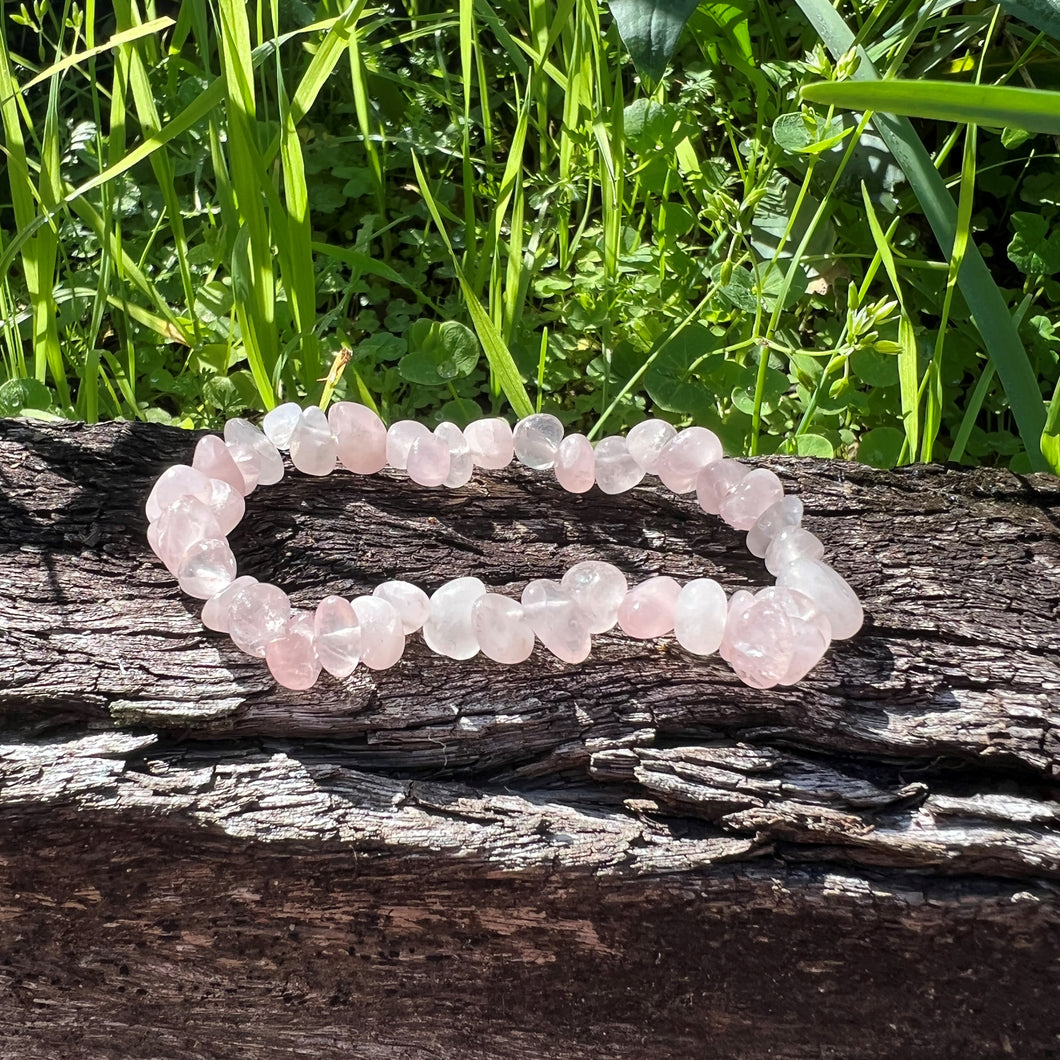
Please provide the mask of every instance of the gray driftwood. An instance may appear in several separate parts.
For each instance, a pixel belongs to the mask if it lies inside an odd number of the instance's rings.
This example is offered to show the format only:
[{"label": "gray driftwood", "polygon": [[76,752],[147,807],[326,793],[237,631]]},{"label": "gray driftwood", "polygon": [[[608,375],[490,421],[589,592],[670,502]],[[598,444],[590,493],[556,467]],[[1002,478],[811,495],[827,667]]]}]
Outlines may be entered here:
[{"label": "gray driftwood", "polygon": [[[264,667],[207,630],[145,545],[142,503],[162,468],[190,456],[193,436],[151,425],[0,424],[0,1057],[193,1057],[536,1058],[1060,1056],[1060,803],[1060,482],[932,466],[887,473],[836,462],[768,461],[806,501],[807,521],[866,603],[867,625],[795,688],[758,693],[739,684],[721,661],[692,658],[668,641],[637,643],[605,634],[587,664],[566,667],[539,651],[521,668],[441,660],[413,636],[401,665],[296,693],[277,690]],[[385,476],[310,481],[296,474],[250,498],[248,518],[232,538],[243,572],[279,582],[307,607],[331,590],[354,595],[391,576],[431,587],[470,572],[505,592],[592,555],[617,562],[631,574],[717,575],[729,587],[763,585],[764,572],[736,534],[650,486],[620,498],[566,496],[544,475],[512,469],[449,495]]]}]

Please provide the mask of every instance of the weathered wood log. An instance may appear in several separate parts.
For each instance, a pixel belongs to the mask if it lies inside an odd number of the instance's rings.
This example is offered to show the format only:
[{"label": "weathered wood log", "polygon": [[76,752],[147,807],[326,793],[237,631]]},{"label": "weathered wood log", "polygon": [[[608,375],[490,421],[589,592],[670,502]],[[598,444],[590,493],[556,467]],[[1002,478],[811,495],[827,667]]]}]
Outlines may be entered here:
[{"label": "weathered wood log", "polygon": [[[694,659],[672,644],[601,635],[587,664],[565,667],[540,650],[522,667],[442,660],[414,636],[400,665],[295,693],[277,689],[263,666],[208,630],[146,547],[142,503],[156,474],[191,453],[192,435],[146,424],[77,425],[0,421],[0,1057],[645,1057],[1055,1056],[1060,1050],[1060,826],[1060,483],[1050,478],[931,466],[888,473],[832,461],[766,460],[806,502],[807,522],[866,603],[867,625],[794,688],[759,692],[742,686],[719,659]],[[296,474],[248,499],[248,517],[231,538],[243,571],[282,584],[300,606],[400,575],[429,588],[472,572],[503,592],[592,556],[613,560],[631,574],[715,575],[729,588],[760,585],[768,577],[734,532],[648,485],[620,498],[564,495],[546,476],[514,468],[452,493],[419,489],[388,475],[310,481]]]}]

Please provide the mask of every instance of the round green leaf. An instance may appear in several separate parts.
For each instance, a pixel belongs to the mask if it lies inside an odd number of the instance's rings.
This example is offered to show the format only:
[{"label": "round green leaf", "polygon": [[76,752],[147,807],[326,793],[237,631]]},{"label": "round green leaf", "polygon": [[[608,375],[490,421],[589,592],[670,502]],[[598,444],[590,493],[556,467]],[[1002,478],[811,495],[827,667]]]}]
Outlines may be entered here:
[{"label": "round green leaf", "polygon": [[834,454],[834,449],[831,442],[825,436],[814,434],[797,435],[793,440],[795,454],[801,456],[824,458],[832,458]]},{"label": "round green leaf", "polygon": [[408,337],[410,352],[400,359],[398,370],[406,381],[423,385],[442,385],[470,374],[478,363],[480,352],[478,341],[473,332],[463,324],[455,321],[438,322],[419,320],[411,327]]},{"label": "round green leaf", "polygon": [[665,411],[697,415],[712,406],[712,398],[698,375],[698,363],[716,344],[715,338],[706,327],[695,325],[686,329],[658,353],[644,377],[644,387],[656,406]]},{"label": "round green leaf", "polygon": [[854,374],[862,381],[872,387],[885,387],[897,385],[899,381],[898,372],[898,361],[896,357],[880,353],[872,348],[859,348],[850,355],[850,367]]},{"label": "round green leaf", "polygon": [[890,468],[896,466],[905,441],[905,434],[895,427],[879,427],[871,430],[862,435],[858,447],[857,455],[859,460],[872,466],[883,468]]},{"label": "round green leaf", "polygon": [[35,379],[11,379],[0,385],[0,414],[7,416],[17,415],[25,409],[47,410],[52,405],[52,395],[46,386]]}]

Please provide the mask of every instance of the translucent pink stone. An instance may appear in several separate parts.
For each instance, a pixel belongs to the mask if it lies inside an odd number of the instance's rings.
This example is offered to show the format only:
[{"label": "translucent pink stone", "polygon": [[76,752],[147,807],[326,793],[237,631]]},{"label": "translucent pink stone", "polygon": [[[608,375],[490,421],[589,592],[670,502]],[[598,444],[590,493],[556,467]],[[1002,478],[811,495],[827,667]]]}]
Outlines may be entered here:
[{"label": "translucent pink stone", "polygon": [[592,445],[584,435],[576,433],[564,438],[557,451],[554,467],[554,472],[558,483],[566,491],[577,494],[584,493],[591,489],[595,481],[595,454]]},{"label": "translucent pink stone", "polygon": [[818,559],[800,558],[786,565],[777,576],[777,585],[798,591],[811,599],[829,621],[832,638],[837,640],[846,639],[852,636],[860,629],[864,619],[863,608],[854,591],[838,573]]},{"label": "translucent pink stone", "polygon": [[205,435],[197,442],[191,466],[207,477],[224,481],[229,485],[242,497],[246,492],[246,481],[222,439],[216,435]]},{"label": "translucent pink stone", "polygon": [[782,482],[775,473],[765,468],[756,468],[741,479],[722,501],[718,513],[727,524],[738,530],[749,531],[754,525],[757,519],[770,507],[784,497]]},{"label": "translucent pink stone", "polygon": [[244,588],[234,594],[228,606],[228,631],[233,643],[245,653],[264,659],[266,643],[284,633],[291,609],[287,594],[280,588],[269,583],[255,583]]},{"label": "translucent pink stone", "polygon": [[801,527],[795,526],[783,529],[773,538],[765,557],[765,564],[768,571],[776,577],[784,567],[799,558],[820,559],[824,556],[824,545],[815,535]]},{"label": "translucent pink stone", "polygon": [[584,561],[573,565],[562,577],[560,585],[571,597],[586,617],[590,634],[605,632],[614,627],[618,619],[618,610],[628,590],[627,580],[620,570],[612,564],[600,561]]},{"label": "translucent pink stone", "polygon": [[314,617],[312,612],[298,612],[292,614],[282,635],[266,644],[265,657],[269,670],[280,685],[293,690],[305,690],[313,686],[321,672],[321,663],[316,652],[314,642]]},{"label": "translucent pink stone", "polygon": [[778,533],[787,528],[801,526],[803,514],[803,503],[798,496],[785,496],[763,512],[756,521],[747,534],[747,546],[752,555],[761,558],[765,556],[771,542]]},{"label": "translucent pink stone", "polygon": [[337,463],[338,447],[326,416],[318,406],[313,405],[306,408],[301,414],[289,437],[290,454],[293,465],[302,473],[320,477],[328,475],[335,469]]},{"label": "translucent pink stone", "polygon": [[728,605],[724,590],[716,580],[700,577],[685,584],[678,595],[674,613],[674,632],[676,640],[685,650],[698,655],[709,655],[717,651],[721,644],[726,624]]},{"label": "translucent pink stone", "polygon": [[397,663],[403,654],[406,642],[398,612],[388,601],[377,597],[359,596],[352,600],[352,607],[360,625],[361,637],[361,659],[365,666],[377,670],[387,669]]},{"label": "translucent pink stone", "polygon": [[446,488],[453,489],[461,487],[469,481],[473,474],[474,466],[468,443],[458,425],[444,420],[434,430],[434,435],[446,443],[449,449],[450,461],[450,471],[443,483]]},{"label": "translucent pink stone", "polygon": [[145,508],[148,521],[155,522],[166,509],[184,497],[195,496],[204,501],[210,492],[209,477],[185,464],[179,464],[168,467],[156,481],[148,495]]},{"label": "translucent pink stone", "polygon": [[471,622],[471,611],[473,603],[487,592],[486,587],[477,577],[461,577],[447,582],[431,595],[429,615],[422,628],[423,637],[428,646],[439,655],[461,660],[472,658],[481,649]]},{"label": "translucent pink stone", "polygon": [[735,486],[749,473],[745,466],[734,460],[722,459],[710,465],[700,472],[695,483],[698,502],[702,510],[708,514],[718,515],[724,501]]},{"label": "translucent pink stone", "polygon": [[673,629],[676,605],[681,588],[678,582],[667,576],[654,576],[643,581],[628,592],[619,608],[618,615],[618,626],[629,636],[640,639],[646,639],[665,635]]},{"label": "translucent pink stone", "polygon": [[391,580],[378,584],[373,591],[373,596],[383,599],[392,605],[398,613],[402,624],[403,634],[408,635],[420,629],[429,616],[430,604],[428,596],[420,587],[406,581],[398,580]]},{"label": "translucent pink stone", "polygon": [[578,663],[587,658],[591,650],[591,641],[588,618],[559,583],[548,579],[539,579],[530,582],[523,591],[521,601],[526,618],[537,637],[547,649],[564,662]]},{"label": "translucent pink stone", "polygon": [[646,473],[657,474],[659,461],[663,450],[677,435],[676,427],[665,421],[654,419],[649,419],[632,427],[627,434],[627,443],[629,454]]},{"label": "translucent pink stone", "polygon": [[643,479],[645,471],[629,454],[625,437],[611,436],[601,440],[595,448],[595,470],[596,484],[604,494],[616,495],[630,490]]},{"label": "translucent pink stone", "polygon": [[704,427],[694,426],[680,431],[663,447],[656,462],[656,472],[665,486],[678,494],[690,492],[696,487],[697,476],[704,468],[721,460],[723,453],[720,441],[714,433]]},{"label": "translucent pink stone", "polygon": [[386,461],[390,467],[402,470],[406,469],[409,452],[414,441],[418,438],[432,436],[430,431],[424,424],[411,420],[400,420],[391,425],[388,429],[386,439]]},{"label": "translucent pink stone", "polygon": [[331,595],[321,600],[314,613],[313,631],[316,653],[321,665],[334,677],[343,678],[351,674],[360,661],[361,649],[361,634],[359,621],[350,602],[342,597]]},{"label": "translucent pink stone", "polygon": [[485,593],[473,602],[471,610],[471,626],[482,653],[496,662],[511,665],[523,662],[532,654],[535,640],[534,633],[519,602],[499,594]]},{"label": "translucent pink stone", "polygon": [[449,446],[446,441],[434,434],[428,434],[415,438],[410,448],[407,459],[407,471],[410,479],[421,486],[430,487],[441,486],[449,476],[451,469],[451,458]]},{"label": "translucent pink stone", "polygon": [[368,407],[355,402],[339,402],[329,407],[328,422],[337,443],[338,458],[344,467],[352,472],[363,475],[374,474],[386,466],[387,429],[378,415]]},{"label": "translucent pink stone", "polygon": [[241,492],[246,496],[253,492],[260,480],[261,468],[258,457],[252,446],[239,443],[226,443],[225,447],[236,466],[243,481]]},{"label": "translucent pink stone", "polygon": [[514,444],[512,428],[505,420],[498,418],[485,418],[471,422],[464,431],[474,465],[485,469],[497,470],[507,467],[512,461],[514,454]]},{"label": "translucent pink stone", "polygon": [[792,651],[784,674],[778,683],[784,685],[791,685],[802,679],[820,660],[828,649],[831,639],[831,630],[829,622],[813,601],[798,591],[779,587],[762,589],[754,599],[774,601],[787,614],[792,623],[793,637]]},{"label": "translucent pink stone", "polygon": [[297,403],[289,402],[280,405],[266,413],[262,422],[262,430],[266,437],[280,450],[285,450],[290,448],[291,437],[302,416],[302,409]]},{"label": "translucent pink stone", "polygon": [[170,571],[175,574],[188,550],[195,544],[203,540],[221,538],[225,536],[214,514],[196,496],[184,497],[166,509],[158,521],[149,528],[148,539],[154,550]]},{"label": "translucent pink stone", "polygon": [[205,602],[201,615],[201,621],[206,628],[223,633],[229,633],[229,607],[236,593],[248,586],[257,583],[257,579],[251,576],[240,576],[218,593],[211,597]]},{"label": "translucent pink stone", "polygon": [[[246,420],[238,417],[227,420],[224,429],[224,437],[237,464],[248,482],[254,480],[259,485],[265,486],[277,483],[282,479],[284,471],[283,459],[275,445],[267,439],[261,430]],[[254,468],[244,470],[244,463],[253,462]]]},{"label": "translucent pink stone", "polygon": [[513,430],[514,455],[525,465],[537,470],[545,470],[553,467],[557,451],[564,435],[563,423],[555,416],[545,413],[538,413],[523,418],[515,426]]},{"label": "translucent pink stone", "polygon": [[794,648],[794,634],[791,619],[777,601],[767,598],[752,597],[749,602],[741,601],[739,606],[731,606],[720,651],[743,682],[753,687],[763,689],[777,685],[786,675]]},{"label": "translucent pink stone", "polygon": [[207,600],[232,583],[236,576],[236,559],[226,540],[221,537],[197,541],[184,554],[176,573],[181,590],[188,595],[198,599]]}]

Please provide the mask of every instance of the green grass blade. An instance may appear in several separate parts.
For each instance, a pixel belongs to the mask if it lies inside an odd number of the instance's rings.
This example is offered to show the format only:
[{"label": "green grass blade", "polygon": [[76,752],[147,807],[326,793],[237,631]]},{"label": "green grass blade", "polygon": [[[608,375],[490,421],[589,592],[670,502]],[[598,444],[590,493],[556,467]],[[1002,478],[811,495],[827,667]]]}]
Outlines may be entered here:
[{"label": "green grass blade", "polygon": [[875,81],[820,82],[806,86],[802,92],[803,98],[818,103],[858,110],[871,110],[892,114],[962,123],[1026,129],[1036,133],[1060,134],[1060,92],[1019,87],[970,84],[941,81],[892,79]]},{"label": "green grass blade", "polygon": [[[1038,381],[1003,297],[974,243],[970,242],[957,280],[1006,394],[1033,469],[1046,471],[1048,466],[1039,445],[1045,425],[1045,409]],[[949,259],[957,239],[957,208],[930,156],[906,117],[878,113],[873,122],[912,186],[944,254]],[[827,0],[796,0],[828,48],[837,59],[855,47],[855,37]],[[877,75],[864,49],[859,48],[860,64],[854,75],[860,81],[877,80]]]}]

